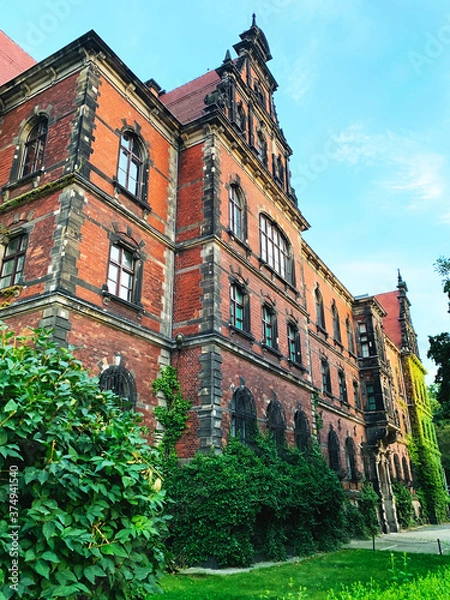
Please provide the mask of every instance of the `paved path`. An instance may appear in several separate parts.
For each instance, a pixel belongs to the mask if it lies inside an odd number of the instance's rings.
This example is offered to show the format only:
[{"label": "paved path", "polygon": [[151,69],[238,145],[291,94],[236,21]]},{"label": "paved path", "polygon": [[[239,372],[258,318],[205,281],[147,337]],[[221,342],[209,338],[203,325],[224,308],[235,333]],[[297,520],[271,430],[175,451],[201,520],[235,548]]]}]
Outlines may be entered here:
[{"label": "paved path", "polygon": [[[375,538],[375,549],[399,552],[424,553],[450,555],[450,522],[449,524],[424,526],[398,533],[383,534]],[[344,547],[353,549],[357,548],[372,549],[373,545],[372,540],[353,540]]]}]

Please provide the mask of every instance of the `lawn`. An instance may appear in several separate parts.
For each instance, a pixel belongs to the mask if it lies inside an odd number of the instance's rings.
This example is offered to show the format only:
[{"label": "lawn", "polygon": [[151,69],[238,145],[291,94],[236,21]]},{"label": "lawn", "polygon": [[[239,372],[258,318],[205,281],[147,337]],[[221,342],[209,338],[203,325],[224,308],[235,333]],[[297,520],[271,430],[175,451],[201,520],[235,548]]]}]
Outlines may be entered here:
[{"label": "lawn", "polygon": [[[244,600],[255,599],[275,600],[302,588],[306,588],[308,600],[325,600],[328,591],[333,588],[338,591],[342,585],[348,586],[356,581],[367,582],[373,579],[379,583],[388,586],[404,569],[404,555],[370,550],[345,550],[306,558],[296,563],[285,563],[271,567],[254,569],[253,571],[229,575],[187,575],[183,574],[165,575],[162,581],[164,600]],[[418,554],[408,554],[406,571],[414,577],[424,575],[429,571],[437,571],[440,566],[450,566],[450,558],[445,556]],[[395,562],[395,574],[391,570],[391,555]]]}]

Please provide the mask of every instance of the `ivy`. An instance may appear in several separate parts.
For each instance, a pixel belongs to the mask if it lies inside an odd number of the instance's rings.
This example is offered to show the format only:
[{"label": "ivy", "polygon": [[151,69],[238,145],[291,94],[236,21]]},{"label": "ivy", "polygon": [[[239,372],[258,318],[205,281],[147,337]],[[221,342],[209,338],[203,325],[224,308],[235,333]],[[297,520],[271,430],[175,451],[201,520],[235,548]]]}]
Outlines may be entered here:
[{"label": "ivy", "polygon": [[164,428],[164,432],[161,442],[161,446],[166,460],[176,460],[176,455],[175,446],[186,429],[188,418],[188,412],[192,404],[190,400],[185,400],[183,397],[175,368],[171,366],[162,367],[159,377],[152,383],[155,395],[161,392],[165,399],[166,405],[155,407],[155,416]]},{"label": "ivy", "polygon": [[254,451],[232,439],[221,454],[198,454],[188,463],[172,470],[166,480],[166,489],[171,502],[167,505],[171,516],[168,544],[178,564],[187,565],[202,563],[219,566],[248,566],[258,554],[272,560],[284,560],[288,552],[298,555],[307,555],[317,551],[335,550],[346,538],[344,511],[344,492],[334,472],[330,470],[320,453],[314,449],[308,458],[295,449],[284,449],[280,453],[272,439],[260,436],[256,438]]},{"label": "ivy", "polygon": [[406,529],[412,525],[414,520],[414,511],[411,494],[409,490],[405,485],[398,481],[394,481],[392,484],[392,489],[394,494],[398,520],[400,525],[404,529]]},{"label": "ivy", "polygon": [[[56,346],[44,330],[36,330],[30,337],[17,337],[3,326],[0,331],[0,502],[3,507],[11,506],[18,511],[3,511],[0,516],[0,598],[25,598],[83,600],[102,600],[113,597],[118,600],[136,600],[158,591],[158,580],[166,563],[163,542],[167,519],[163,513],[165,492],[161,490],[159,471],[159,453],[148,445],[139,415],[131,411],[122,413],[118,400],[111,392],[100,392],[96,378],[91,378],[70,350]],[[17,583],[9,579],[13,548],[18,552],[20,575]],[[17,548],[11,545],[11,523],[17,526]]]}]

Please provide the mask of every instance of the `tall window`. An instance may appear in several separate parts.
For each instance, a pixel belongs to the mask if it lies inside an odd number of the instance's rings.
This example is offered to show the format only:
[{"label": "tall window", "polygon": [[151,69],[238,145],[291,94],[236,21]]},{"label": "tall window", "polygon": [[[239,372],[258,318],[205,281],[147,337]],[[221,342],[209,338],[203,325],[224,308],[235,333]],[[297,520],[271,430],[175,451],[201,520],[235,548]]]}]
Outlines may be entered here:
[{"label": "tall window", "polygon": [[278,400],[274,399],[269,404],[267,410],[267,426],[277,446],[283,446],[285,441],[285,432],[286,426],[284,412],[281,404]]},{"label": "tall window", "polygon": [[353,382],[353,389],[354,403],[355,407],[360,409],[361,407],[361,403],[360,390],[358,382],[355,379]]},{"label": "tall window", "polygon": [[352,325],[349,318],[347,316],[346,323],[347,337],[348,347],[348,351],[353,354],[355,354],[354,338]]},{"label": "tall window", "polygon": [[361,349],[361,355],[364,359],[370,355],[369,342],[368,334],[367,329],[366,323],[359,323],[359,334]]},{"label": "tall window", "polygon": [[289,254],[289,248],[287,240],[278,227],[269,219],[264,215],[260,215],[260,233],[261,255],[262,260],[264,261],[280,275],[292,283],[293,279],[292,259]]},{"label": "tall window", "polygon": [[328,361],[324,358],[321,361],[322,386],[323,392],[328,394],[332,394],[331,383],[330,370]]},{"label": "tall window", "polygon": [[128,370],[121,366],[111,365],[100,375],[99,385],[101,390],[111,390],[122,399],[122,408],[126,411],[131,409],[136,405],[137,397],[136,385],[132,375]]},{"label": "tall window", "polygon": [[132,302],[134,297],[135,271],[135,260],[132,251],[119,244],[112,244],[110,251],[107,284],[110,293],[126,301]]},{"label": "tall window", "polygon": [[399,457],[397,453],[395,453],[393,457],[394,460],[395,476],[396,481],[402,481],[402,475],[400,462]]},{"label": "tall window", "polygon": [[18,284],[22,276],[26,249],[26,242],[27,236],[23,234],[14,237],[10,239],[6,247],[2,262],[0,274],[0,289],[2,289]]},{"label": "tall window", "polygon": [[262,330],[263,334],[262,343],[266,346],[270,348],[277,349],[278,345],[277,340],[277,327],[276,314],[274,310],[271,306],[267,305],[263,305],[262,310]]},{"label": "tall window", "polygon": [[31,130],[26,140],[24,147],[23,164],[21,174],[22,177],[40,170],[43,166],[44,157],[48,128],[48,119],[45,117],[41,117]]},{"label": "tall window", "polygon": [[348,399],[346,381],[345,374],[343,370],[339,370],[338,372],[339,392],[339,397],[341,402],[348,403]]},{"label": "tall window", "polygon": [[232,425],[231,429],[232,435],[239,439],[245,445],[251,445],[255,438],[257,431],[257,420],[255,404],[253,396],[249,389],[241,385],[234,393],[232,403]]},{"label": "tall window", "polygon": [[264,135],[260,130],[257,135],[257,146],[258,156],[261,162],[267,167],[268,162],[267,149],[267,143],[266,139]]},{"label": "tall window", "polygon": [[402,463],[404,482],[408,486],[411,482],[411,480],[409,471],[408,462],[405,456],[403,456],[402,459]]},{"label": "tall window", "polygon": [[243,239],[244,235],[244,223],[243,204],[240,192],[236,185],[231,185],[229,191],[229,228],[234,235],[240,239]]},{"label": "tall window", "polygon": [[376,410],[376,401],[374,385],[371,383],[366,383],[367,405],[367,409],[370,410]]},{"label": "tall window", "polygon": [[332,314],[333,328],[333,332],[334,340],[339,343],[341,343],[341,337],[340,322],[338,310],[335,303],[333,302],[331,309]]},{"label": "tall window", "polygon": [[328,438],[328,445],[329,465],[331,469],[340,474],[341,469],[340,446],[337,434],[334,430],[330,430]]},{"label": "tall window", "polygon": [[126,130],[121,136],[120,145],[118,171],[117,177],[118,183],[126,189],[136,197],[141,197],[143,172],[143,154],[141,146],[136,135]]},{"label": "tall window", "polygon": [[321,291],[317,286],[315,292],[316,316],[316,321],[318,326],[324,330],[325,330],[325,318],[323,298]]},{"label": "tall window", "polygon": [[239,330],[249,332],[250,330],[250,321],[248,296],[244,288],[237,283],[233,283],[230,287],[230,325]]},{"label": "tall window", "polygon": [[239,129],[240,127],[241,131],[245,133],[247,128],[247,118],[242,102],[239,102],[237,109],[237,114]]},{"label": "tall window", "polygon": [[288,357],[290,361],[300,364],[301,362],[300,332],[296,324],[289,323],[287,328],[288,350]]},{"label": "tall window", "polygon": [[356,455],[356,449],[354,441],[349,435],[346,439],[345,446],[346,453],[347,467],[348,478],[352,481],[357,481],[359,478],[359,474],[357,470]]},{"label": "tall window", "polygon": [[302,452],[308,453],[311,449],[311,436],[310,429],[307,417],[304,411],[300,407],[296,412],[294,417],[295,437],[295,443],[298,449]]}]

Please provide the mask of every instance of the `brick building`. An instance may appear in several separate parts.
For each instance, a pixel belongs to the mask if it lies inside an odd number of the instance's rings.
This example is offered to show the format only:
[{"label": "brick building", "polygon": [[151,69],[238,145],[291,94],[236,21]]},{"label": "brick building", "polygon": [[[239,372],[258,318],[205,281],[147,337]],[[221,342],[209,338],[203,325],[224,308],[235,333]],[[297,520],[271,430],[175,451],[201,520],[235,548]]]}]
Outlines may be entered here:
[{"label": "brick building", "polygon": [[90,32],[36,65],[8,39],[0,37],[8,70],[0,90],[0,318],[17,331],[27,327],[50,326],[59,342],[79,347],[78,356],[104,387],[114,389],[141,413],[152,432],[156,429],[152,383],[162,365],[176,366],[185,396],[194,399],[188,429],[179,447],[180,456],[187,459],[198,450],[219,449],[232,434],[249,444],[256,427],[272,432],[275,440],[307,450],[315,437],[349,494],[356,499],[364,479],[371,479],[380,495],[382,522],[385,532],[399,529],[390,481],[400,479],[412,488],[412,473],[406,442],[413,418],[425,421],[433,439],[428,400],[421,396],[421,414],[416,409],[417,399],[406,382],[408,360],[421,370],[404,282],[399,279],[397,291],[356,299],[301,237],[309,226],[291,186],[289,160],[292,152],[280,127],[273,99],[278,85],[267,65],[271,57],[268,42],[254,19],[250,26],[218,68],[166,94],[153,79],[142,83],[94,32]]}]

